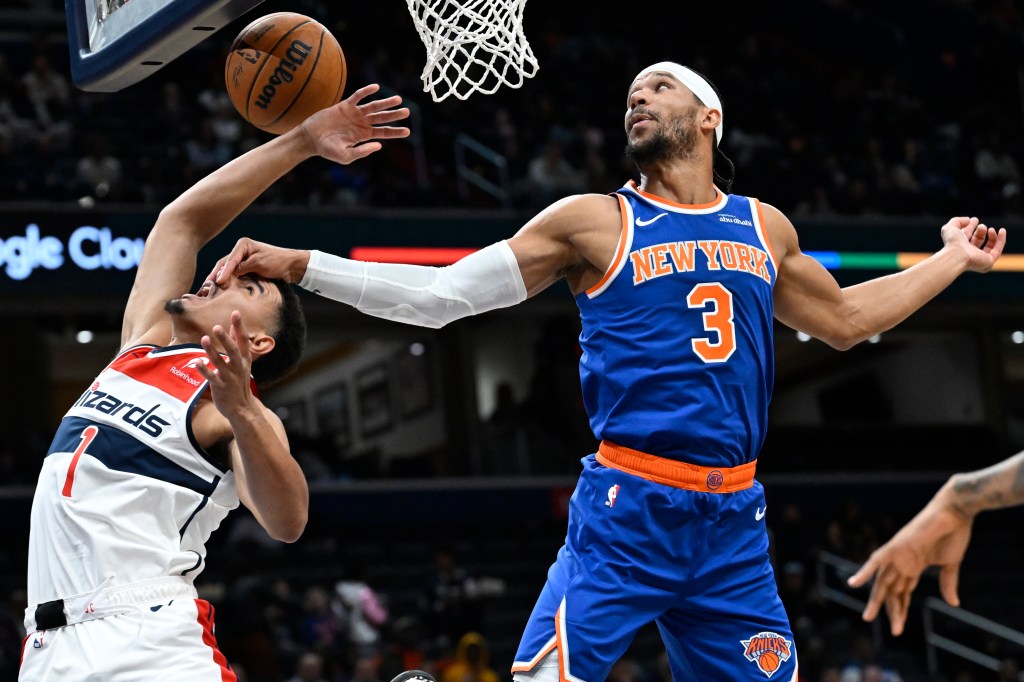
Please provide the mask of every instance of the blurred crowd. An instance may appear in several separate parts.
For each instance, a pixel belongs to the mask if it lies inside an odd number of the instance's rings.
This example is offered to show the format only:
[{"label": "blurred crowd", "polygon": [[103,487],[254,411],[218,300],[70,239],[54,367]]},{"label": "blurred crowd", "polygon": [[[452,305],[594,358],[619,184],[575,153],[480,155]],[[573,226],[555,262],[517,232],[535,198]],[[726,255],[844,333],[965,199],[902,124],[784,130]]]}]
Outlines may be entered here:
[{"label": "blurred crowd", "polygon": [[[319,18],[338,36],[350,64],[347,93],[368,82],[381,82],[386,93],[400,93],[414,109],[412,140],[392,143],[372,159],[345,167],[310,160],[268,192],[262,203],[318,207],[502,207],[535,210],[571,192],[610,192],[635,174],[622,158],[624,96],[630,80],[645,65],[665,58],[687,63],[709,77],[722,92],[725,114],[723,149],[737,164],[736,192],[759,197],[794,215],[947,214],[1021,216],[1024,119],[1020,97],[1020,74],[1024,64],[1024,20],[1014,0],[914,0],[895,4],[872,0],[795,0],[782,8],[751,1],[734,3],[725,17],[714,7],[687,8],[687,25],[660,20],[655,10],[621,30],[618,13],[579,11],[572,3],[526,8],[525,27],[541,69],[520,88],[434,103],[422,90],[423,48],[406,13],[363,6],[338,7],[315,0],[296,0],[280,7]],[[228,99],[223,85],[223,63],[230,36],[217,33],[144,81],[116,93],[87,93],[76,88],[69,78],[67,48],[55,26],[28,50],[20,49],[30,32],[0,43],[0,200],[166,203],[198,178],[269,137],[243,121]],[[464,134],[493,151],[509,171],[497,196],[461,184],[453,145]],[[478,158],[462,164],[486,176],[496,167]],[[270,0],[260,10],[280,9]]]},{"label": "blurred crowd", "polygon": [[[433,673],[440,682],[496,682],[506,679],[523,626],[560,539],[559,528],[533,529],[534,545],[524,544],[522,529],[451,525],[423,534],[410,527],[351,527],[347,533],[328,532],[314,524],[295,546],[271,542],[248,515],[240,515],[212,540],[215,559],[197,582],[201,596],[214,604],[217,641],[241,682],[386,682],[403,670],[420,669]],[[790,616],[800,660],[800,682],[1016,682],[1023,651],[982,633],[959,633],[954,641],[968,644],[1001,666],[993,671],[953,656],[939,656],[939,673],[928,672],[919,614],[915,605],[907,632],[897,640],[881,634],[888,624],[883,619],[877,629],[861,621],[858,612],[829,598],[824,588],[838,586],[824,575],[818,559],[823,552],[859,565],[894,528],[894,520],[844,497],[835,500],[828,513],[816,513],[789,501],[770,516],[771,549],[781,596]],[[665,651],[655,627],[644,628],[608,677],[609,682],[672,682]],[[0,606],[0,679],[13,679],[23,634],[21,622],[26,596],[13,578],[0,572],[9,596]]]}]

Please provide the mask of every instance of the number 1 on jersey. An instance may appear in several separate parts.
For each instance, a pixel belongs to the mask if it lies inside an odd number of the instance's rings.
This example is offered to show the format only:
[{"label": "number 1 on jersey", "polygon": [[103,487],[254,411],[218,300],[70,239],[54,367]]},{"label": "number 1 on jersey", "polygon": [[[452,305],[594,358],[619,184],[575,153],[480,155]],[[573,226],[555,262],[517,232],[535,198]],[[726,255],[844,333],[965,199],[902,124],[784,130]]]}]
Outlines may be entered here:
[{"label": "number 1 on jersey", "polygon": [[706,363],[719,363],[728,360],[736,349],[736,339],[732,293],[720,283],[715,282],[696,284],[687,297],[687,303],[689,308],[705,308],[710,304],[714,307],[702,314],[705,331],[714,331],[718,337],[717,342],[705,337],[692,339],[691,344],[695,353]]},{"label": "number 1 on jersey", "polygon": [[78,462],[81,456],[98,433],[98,428],[95,426],[88,426],[83,430],[80,443],[74,452],[73,457],[69,466],[62,492],[63,497],[70,498],[74,481],[74,477]]}]

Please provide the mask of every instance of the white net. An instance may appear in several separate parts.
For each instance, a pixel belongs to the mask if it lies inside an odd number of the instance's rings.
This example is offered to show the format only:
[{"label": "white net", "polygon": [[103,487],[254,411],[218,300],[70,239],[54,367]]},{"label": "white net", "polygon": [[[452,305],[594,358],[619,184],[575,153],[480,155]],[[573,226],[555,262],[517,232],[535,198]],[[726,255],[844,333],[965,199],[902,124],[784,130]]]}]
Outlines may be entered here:
[{"label": "white net", "polygon": [[429,92],[436,103],[452,95],[464,100],[474,93],[492,94],[503,85],[518,88],[538,71],[538,64],[523,30],[523,12],[527,0],[406,0],[418,33],[427,50],[427,60],[421,76],[425,92]]}]

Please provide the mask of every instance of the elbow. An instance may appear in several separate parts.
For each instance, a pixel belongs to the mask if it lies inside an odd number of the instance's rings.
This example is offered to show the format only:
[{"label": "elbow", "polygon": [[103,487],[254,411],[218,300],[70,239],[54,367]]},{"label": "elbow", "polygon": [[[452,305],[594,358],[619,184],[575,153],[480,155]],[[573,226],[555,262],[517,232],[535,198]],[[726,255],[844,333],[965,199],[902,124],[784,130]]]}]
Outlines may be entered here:
[{"label": "elbow", "polygon": [[827,333],[820,334],[818,338],[835,350],[844,351],[849,350],[860,343],[872,337],[877,332],[862,327],[858,325],[842,325],[828,330]]},{"label": "elbow", "polygon": [[304,512],[302,514],[282,522],[269,531],[272,538],[277,541],[290,544],[299,540],[303,533],[307,524],[308,518],[308,514]]},{"label": "elbow", "polygon": [[825,339],[821,339],[832,348],[839,351],[845,351],[849,350],[857,344],[859,340],[852,337],[837,336]]}]

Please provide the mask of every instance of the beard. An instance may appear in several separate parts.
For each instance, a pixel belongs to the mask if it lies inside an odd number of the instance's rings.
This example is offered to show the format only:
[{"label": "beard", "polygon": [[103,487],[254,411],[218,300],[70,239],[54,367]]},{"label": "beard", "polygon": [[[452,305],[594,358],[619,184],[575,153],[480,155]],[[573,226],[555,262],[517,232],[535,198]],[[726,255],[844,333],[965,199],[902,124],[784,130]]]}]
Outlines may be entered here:
[{"label": "beard", "polygon": [[171,299],[165,302],[164,311],[173,315],[182,315],[185,311],[183,301],[179,297],[174,299]]},{"label": "beard", "polygon": [[640,170],[654,164],[668,162],[675,160],[684,161],[694,159],[697,155],[699,138],[696,123],[697,110],[695,108],[670,120],[665,127],[661,127],[646,139],[635,142],[627,140],[624,154]]}]

